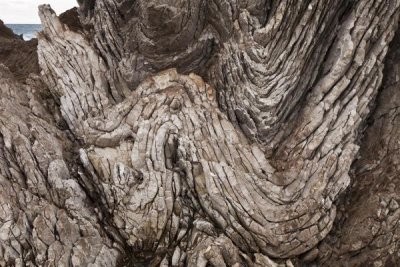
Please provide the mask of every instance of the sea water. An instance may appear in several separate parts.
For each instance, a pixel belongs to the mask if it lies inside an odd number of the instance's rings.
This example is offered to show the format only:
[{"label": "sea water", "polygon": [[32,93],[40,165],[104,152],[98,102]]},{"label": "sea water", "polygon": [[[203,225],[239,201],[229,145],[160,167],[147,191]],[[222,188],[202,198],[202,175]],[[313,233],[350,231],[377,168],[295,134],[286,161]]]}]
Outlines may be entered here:
[{"label": "sea water", "polygon": [[42,25],[40,24],[6,24],[6,26],[13,30],[14,33],[18,35],[23,35],[24,40],[29,40],[36,37],[37,32],[41,31],[42,29]]}]

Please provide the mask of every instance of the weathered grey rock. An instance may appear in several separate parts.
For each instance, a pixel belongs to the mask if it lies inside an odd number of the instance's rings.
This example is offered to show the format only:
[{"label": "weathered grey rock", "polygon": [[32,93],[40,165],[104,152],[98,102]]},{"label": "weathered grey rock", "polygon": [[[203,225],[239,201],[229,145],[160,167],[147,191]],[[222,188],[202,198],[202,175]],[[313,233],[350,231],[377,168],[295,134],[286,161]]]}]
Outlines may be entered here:
[{"label": "weathered grey rock", "polygon": [[400,31],[397,30],[396,35],[390,46],[385,63],[384,77],[382,87],[376,102],[376,106],[371,116],[369,124],[362,141],[360,155],[354,164],[353,182],[348,193],[342,197],[340,208],[344,215],[337,220],[337,225],[334,230],[321,245],[321,254],[318,264],[323,265],[329,262],[331,266],[358,265],[373,264],[373,266],[398,266],[400,262],[400,229],[399,225],[400,215],[399,203],[400,197],[398,189],[399,185],[398,175],[399,171],[399,140],[400,132],[398,116],[400,103],[399,82],[399,59]]},{"label": "weathered grey rock", "polygon": [[[47,4],[39,8],[44,30],[39,36],[38,52],[41,74],[22,85],[5,67],[0,67],[0,208],[0,265],[79,266],[289,266],[314,261],[322,266],[340,264],[341,255],[365,249],[392,261],[397,242],[398,198],[395,178],[391,176],[391,193],[363,194],[364,201],[353,210],[341,202],[352,179],[367,171],[373,184],[383,171],[376,173],[376,162],[383,162],[397,145],[388,143],[398,123],[393,118],[378,128],[368,127],[366,139],[379,140],[374,131],[381,130],[385,147],[367,161],[361,158],[352,166],[361,146],[361,156],[372,149],[373,141],[360,141],[384,77],[397,74],[397,65],[387,63],[385,56],[398,25],[400,0],[321,1],[254,0],[188,1],[79,0],[79,24],[74,10],[59,18]],[[372,116],[384,117],[397,108],[379,107]],[[342,228],[350,234],[342,236],[338,226],[331,232],[335,220],[340,221],[349,215]],[[392,67],[394,74],[383,74],[384,66]],[[399,166],[394,156],[389,166]],[[336,217],[338,200],[340,213]]]}]

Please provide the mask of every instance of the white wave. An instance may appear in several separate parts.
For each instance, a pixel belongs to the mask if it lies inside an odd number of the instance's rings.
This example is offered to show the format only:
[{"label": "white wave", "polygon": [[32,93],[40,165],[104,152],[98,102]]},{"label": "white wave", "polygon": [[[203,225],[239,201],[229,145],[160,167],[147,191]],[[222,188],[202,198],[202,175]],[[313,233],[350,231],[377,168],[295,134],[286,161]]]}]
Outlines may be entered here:
[{"label": "white wave", "polygon": [[23,34],[23,39],[26,41],[30,40],[37,37],[37,32],[35,32],[31,33]]}]

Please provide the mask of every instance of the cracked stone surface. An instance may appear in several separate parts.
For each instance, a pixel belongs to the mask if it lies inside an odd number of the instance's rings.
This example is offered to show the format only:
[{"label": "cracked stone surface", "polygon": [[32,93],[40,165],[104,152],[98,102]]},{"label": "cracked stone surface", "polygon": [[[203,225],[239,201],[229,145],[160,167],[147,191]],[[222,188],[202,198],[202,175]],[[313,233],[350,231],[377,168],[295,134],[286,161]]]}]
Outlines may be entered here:
[{"label": "cracked stone surface", "polygon": [[40,71],[19,72],[0,58],[0,216],[0,266],[269,266],[277,267],[312,266],[358,266],[373,262],[374,266],[396,266],[399,262],[399,241],[400,196],[397,191],[399,162],[398,156],[399,56],[400,32],[398,28],[400,0],[313,0],[301,1],[279,0],[191,0],[78,0],[79,7],[59,16],[47,5],[39,6],[39,14],[44,27],[32,52],[37,56]]}]

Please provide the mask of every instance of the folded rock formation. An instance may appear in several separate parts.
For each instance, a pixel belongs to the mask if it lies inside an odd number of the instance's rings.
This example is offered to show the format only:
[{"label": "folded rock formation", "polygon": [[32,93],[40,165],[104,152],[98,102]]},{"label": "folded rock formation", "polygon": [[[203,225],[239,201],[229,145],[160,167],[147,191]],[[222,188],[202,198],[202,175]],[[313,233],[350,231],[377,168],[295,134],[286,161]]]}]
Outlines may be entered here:
[{"label": "folded rock formation", "polygon": [[79,7],[58,17],[48,5],[39,6],[39,12],[44,29],[38,36],[37,54],[40,70],[21,71],[0,58],[0,113],[0,266],[336,266],[358,266],[373,262],[374,266],[395,266],[399,261],[399,194],[396,190],[398,182],[398,100],[398,28],[400,0],[316,0],[300,1],[278,0],[203,1],[159,0],[78,0]]}]

